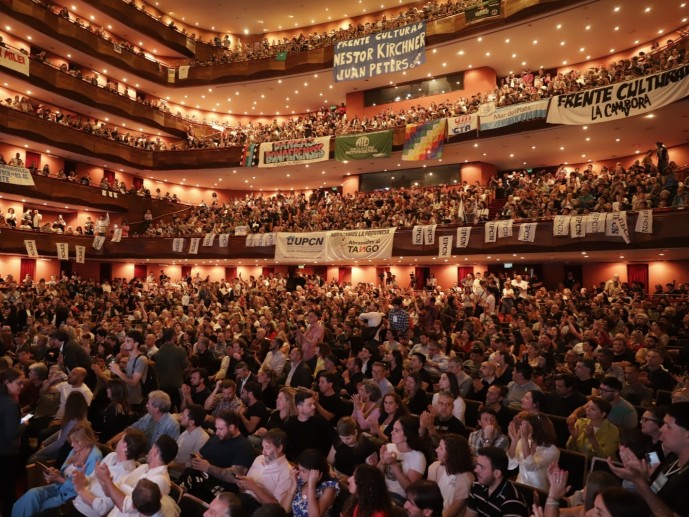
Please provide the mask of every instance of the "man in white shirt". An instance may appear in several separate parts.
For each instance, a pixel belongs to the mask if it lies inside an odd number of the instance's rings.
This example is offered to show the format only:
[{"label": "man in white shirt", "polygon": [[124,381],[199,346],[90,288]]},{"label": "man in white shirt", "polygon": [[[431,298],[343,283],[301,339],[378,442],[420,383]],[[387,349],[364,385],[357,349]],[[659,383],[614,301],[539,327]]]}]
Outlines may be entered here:
[{"label": "man in white shirt", "polygon": [[[81,471],[76,470],[73,475],[73,481],[78,495],[72,502],[75,509],[86,517],[100,517],[109,513],[114,507],[114,501],[107,496],[94,471],[90,476],[85,476]],[[136,460],[144,452],[146,445],[145,435],[137,429],[129,428],[117,444],[115,451],[104,458],[101,463],[107,466],[113,479],[116,484],[129,475],[137,466]]]},{"label": "man in white shirt", "polygon": [[127,476],[115,484],[108,467],[102,463],[96,468],[96,476],[105,492],[113,501],[115,506],[107,516],[112,517],[138,517],[139,513],[134,507],[132,499],[132,493],[139,480],[144,477],[157,484],[163,495],[169,495],[171,483],[167,465],[176,457],[178,450],[176,441],[168,435],[161,435],[149,451],[146,457],[147,463],[140,466]]},{"label": "man in white shirt", "polygon": [[198,452],[209,439],[209,435],[202,426],[206,416],[206,412],[202,405],[196,404],[189,404],[182,413],[180,425],[186,429],[177,439],[178,451],[176,458],[172,461],[168,467],[173,477],[177,477],[186,468],[191,467],[191,457]]},{"label": "man in white shirt", "polygon": [[287,359],[285,355],[281,351],[284,341],[282,338],[276,337],[270,341],[270,348],[261,366],[261,370],[268,367],[275,371],[277,378],[281,378]]},{"label": "man in white shirt", "polygon": [[53,370],[44,388],[40,389],[43,392],[51,391],[51,386],[53,386],[52,390],[60,394],[60,405],[54,419],[61,420],[64,414],[66,401],[69,395],[72,391],[79,391],[84,395],[87,405],[90,405],[93,398],[93,394],[88,386],[84,383],[87,373],[85,369],[81,367],[77,367],[71,370],[66,381],[59,382],[55,384],[58,380],[62,378],[62,372],[59,370]]}]

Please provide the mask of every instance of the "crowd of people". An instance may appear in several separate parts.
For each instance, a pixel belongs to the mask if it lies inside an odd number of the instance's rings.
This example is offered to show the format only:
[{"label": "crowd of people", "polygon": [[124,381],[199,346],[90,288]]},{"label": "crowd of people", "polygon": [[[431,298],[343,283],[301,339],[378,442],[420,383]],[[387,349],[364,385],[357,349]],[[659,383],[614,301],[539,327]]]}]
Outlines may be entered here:
[{"label": "crowd of people", "polygon": [[[248,144],[312,137],[331,136],[403,127],[407,124],[425,122],[436,119],[476,113],[482,104],[493,103],[499,107],[522,103],[607,85],[682,66],[686,63],[686,32],[681,31],[678,39],[669,41],[662,47],[656,42],[650,52],[641,52],[629,58],[581,70],[572,70],[566,73],[555,73],[542,68],[535,72],[527,69],[500,79],[493,90],[454,100],[445,100],[398,110],[390,107],[373,116],[363,117],[347,114],[345,106],[318,109],[280,122],[276,119],[271,123],[252,123],[234,125],[219,121],[198,120],[196,116],[186,116],[178,109],[175,116],[181,117],[189,123],[186,140],[168,139],[167,143],[159,137],[144,134],[136,135],[100,121],[76,114],[66,114],[60,108],[38,104],[23,95],[5,99],[5,104],[12,108],[35,114],[47,120],[142,149],[155,151],[193,149],[211,149],[241,146]],[[96,72],[83,72],[79,67],[62,64],[59,70],[97,85],[99,80]],[[154,98],[138,91],[134,100],[169,113],[173,112],[166,100]],[[43,51],[38,51],[32,57],[50,65],[52,59]],[[108,80],[103,87],[120,94],[117,83]],[[222,131],[210,132],[199,129],[198,125],[222,127]],[[120,93],[132,97],[126,88]]]},{"label": "crowd of people", "polygon": [[[601,504],[613,515],[681,515],[689,449],[689,283],[669,285],[650,299],[638,283],[628,284],[616,277],[586,290],[571,274],[549,291],[536,276],[474,273],[449,288],[430,283],[429,291],[416,291],[385,277],[379,285],[338,283],[317,276],[273,276],[212,282],[196,276],[172,281],[162,269],[159,277],[98,282],[75,275],[45,280],[2,278],[0,285],[0,459],[0,497],[3,515],[178,515],[179,490],[204,500],[223,515],[261,515],[269,506],[275,515],[318,516],[395,516],[404,508],[410,517],[436,517],[553,514],[564,501],[582,513]],[[566,449],[609,460],[605,483],[588,483],[583,493],[568,494],[567,472],[556,465]],[[46,463],[44,487],[29,486],[15,503],[14,489],[27,461]],[[547,496],[544,508],[528,508],[525,495],[535,488]],[[619,513],[618,498],[632,500],[641,513]],[[554,431],[557,420],[569,427],[564,436]]]}]

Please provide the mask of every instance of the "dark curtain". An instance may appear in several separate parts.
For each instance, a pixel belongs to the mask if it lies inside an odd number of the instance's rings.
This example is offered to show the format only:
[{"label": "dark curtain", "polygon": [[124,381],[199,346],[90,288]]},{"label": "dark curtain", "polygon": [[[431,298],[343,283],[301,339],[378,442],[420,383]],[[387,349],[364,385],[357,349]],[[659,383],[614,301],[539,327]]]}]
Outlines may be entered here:
[{"label": "dark curtain", "polygon": [[143,178],[134,176],[136,177],[133,177],[133,187],[137,189],[141,188],[142,187],[144,182]]},{"label": "dark curtain", "polygon": [[237,267],[233,266],[226,266],[225,269],[225,280],[229,280],[233,279],[237,277]]},{"label": "dark curtain", "polygon": [[182,265],[181,268],[181,273],[182,279],[186,279],[186,278],[191,276],[192,268],[192,266],[188,265]]},{"label": "dark curtain", "polygon": [[458,286],[462,286],[462,283],[469,273],[473,275],[474,270],[473,266],[469,266],[465,267],[461,266],[459,267],[458,268]]},{"label": "dark curtain", "polygon": [[145,280],[147,276],[147,266],[144,264],[135,264],[134,275],[134,277],[140,279]]},{"label": "dark curtain", "polygon": [[99,281],[103,283],[106,279],[109,283],[112,279],[112,264],[110,263],[104,262],[100,264],[100,277]]},{"label": "dark curtain", "polygon": [[263,277],[267,277],[274,273],[274,269],[273,267],[265,266],[262,269],[262,275]]},{"label": "dark curtain", "polygon": [[115,180],[115,172],[113,171],[108,170],[104,170],[103,175],[110,185],[113,185]]},{"label": "dark curtain", "polygon": [[627,274],[628,282],[630,285],[635,282],[638,282],[641,286],[644,292],[648,295],[649,279],[649,271],[648,264],[627,264]]}]

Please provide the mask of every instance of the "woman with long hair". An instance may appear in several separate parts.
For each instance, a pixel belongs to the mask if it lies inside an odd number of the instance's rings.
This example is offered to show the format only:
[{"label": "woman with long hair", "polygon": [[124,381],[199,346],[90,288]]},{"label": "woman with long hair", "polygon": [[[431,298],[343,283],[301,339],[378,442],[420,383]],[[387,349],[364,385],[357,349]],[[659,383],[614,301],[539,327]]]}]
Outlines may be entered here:
[{"label": "woman with long hair", "polygon": [[379,468],[385,473],[386,485],[392,499],[402,507],[404,503],[406,488],[412,483],[422,478],[426,468],[426,460],[424,455],[421,451],[422,444],[419,434],[419,418],[409,415],[399,419],[393,424],[391,443],[381,446]]},{"label": "woman with long hair", "polygon": [[390,440],[392,433],[392,429],[395,421],[404,416],[408,415],[409,413],[400,396],[395,392],[390,392],[383,397],[380,413],[377,426],[370,425],[370,433],[374,436],[386,441]]},{"label": "woman with long hair", "polygon": [[0,511],[3,516],[10,516],[13,502],[16,497],[16,481],[19,476],[20,457],[19,452],[19,440],[22,427],[20,423],[21,411],[19,404],[19,397],[24,384],[24,376],[22,371],[16,368],[7,368],[0,376],[0,507]]},{"label": "woman with long hair", "polygon": [[378,447],[371,438],[361,432],[356,422],[352,417],[346,416],[339,419],[336,428],[340,443],[332,446],[327,459],[341,483],[345,484],[354,471],[356,466],[364,463],[375,464],[377,460],[377,453]]},{"label": "woman with long hair", "polygon": [[392,504],[386,487],[385,478],[382,472],[375,467],[364,464],[358,466],[349,480],[348,488],[351,496],[343,512],[343,517],[390,517],[392,510]]},{"label": "woman with long hair", "polygon": [[260,438],[266,433],[268,429],[277,428],[281,428],[284,423],[290,418],[297,415],[297,411],[295,401],[296,389],[289,387],[283,387],[278,393],[276,400],[276,409],[271,413],[265,426],[260,428],[254,432],[254,436]]},{"label": "woman with long hair", "polygon": [[266,407],[273,408],[276,406],[276,401],[278,393],[277,386],[277,376],[275,370],[266,366],[260,369],[257,374],[257,380],[261,386],[261,399],[266,405]]},{"label": "woman with long hair", "polygon": [[375,422],[378,420],[380,413],[380,403],[381,393],[378,384],[372,380],[366,380],[357,385],[357,389],[358,393],[352,398],[354,408],[352,415],[361,429],[365,431],[370,431],[370,421]]},{"label": "woman with long hair", "polygon": [[65,405],[64,413],[60,422],[60,429],[43,441],[41,449],[30,457],[28,463],[42,462],[44,463],[50,460],[58,460],[58,464],[61,464],[69,450],[61,457],[61,451],[67,443],[67,437],[76,424],[80,422],[86,421],[88,412],[88,405],[83,394],[79,391],[73,391],[68,395]]},{"label": "woman with long hair", "polygon": [[442,437],[436,450],[438,460],[429,466],[428,475],[428,480],[436,482],[440,488],[443,498],[443,517],[456,517],[464,515],[464,511],[471,487],[475,477],[473,473],[473,458],[467,440],[463,436],[451,433],[447,433]]},{"label": "woman with long hair", "polygon": [[78,470],[86,476],[90,475],[94,470],[98,461],[103,458],[97,444],[96,436],[88,422],[78,422],[68,436],[72,449],[67,459],[59,470],[52,467],[46,470],[45,479],[49,484],[45,486],[34,488],[26,492],[15,504],[11,513],[11,517],[31,517],[42,511],[58,507],[77,496],[77,492],[72,480],[72,473]]},{"label": "woman with long hair", "polygon": [[404,397],[403,401],[410,413],[419,415],[428,408],[428,397],[426,392],[422,387],[422,379],[418,373],[409,373],[405,379],[404,388]]},{"label": "woman with long hair", "polygon": [[331,478],[330,469],[325,457],[320,451],[313,449],[305,449],[297,459],[297,487],[292,500],[292,511],[293,517],[328,517],[332,506],[340,489],[337,481]]},{"label": "woman with long hair", "polygon": [[445,391],[449,391],[454,396],[453,411],[453,415],[464,424],[464,416],[466,408],[466,404],[460,395],[459,383],[456,375],[452,374],[442,373],[440,376],[438,385],[440,390],[433,395],[431,405],[435,406],[437,405],[440,392]]},{"label": "woman with long hair", "polygon": [[553,424],[548,417],[540,413],[527,413],[517,424],[516,419],[511,422],[508,428],[511,441],[508,453],[511,469],[518,467],[519,471],[516,481],[546,492],[549,488],[548,471],[549,464],[559,462],[560,450],[554,445],[556,436]]},{"label": "woman with long hair", "polygon": [[122,380],[115,378],[107,382],[106,388],[106,392],[109,402],[98,417],[93,421],[94,429],[99,435],[100,441],[104,443],[123,430],[132,421],[132,414],[128,401],[128,391],[126,386]]}]

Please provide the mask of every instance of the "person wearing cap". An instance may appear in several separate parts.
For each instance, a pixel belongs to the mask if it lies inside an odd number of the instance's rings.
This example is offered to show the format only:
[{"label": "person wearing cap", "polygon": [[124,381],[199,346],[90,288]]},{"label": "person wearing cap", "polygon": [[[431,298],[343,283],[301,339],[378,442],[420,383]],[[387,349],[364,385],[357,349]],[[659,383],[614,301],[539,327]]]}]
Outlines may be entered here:
[{"label": "person wearing cap", "polygon": [[667,454],[666,458],[653,472],[649,477],[646,463],[638,459],[630,448],[620,446],[620,455],[623,465],[615,464],[608,458],[608,465],[615,475],[634,484],[637,492],[645,500],[652,510],[654,516],[687,516],[686,492],[689,482],[689,402],[680,402],[668,406],[660,432],[660,439]]}]

